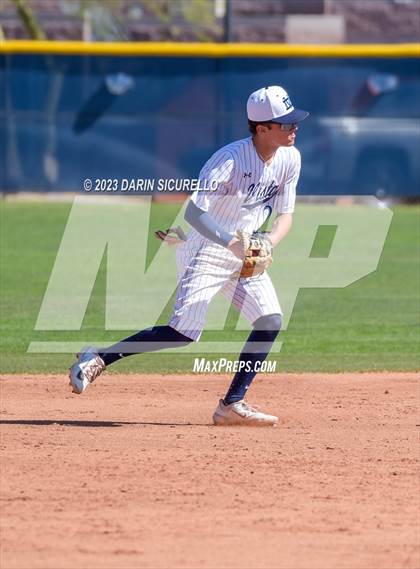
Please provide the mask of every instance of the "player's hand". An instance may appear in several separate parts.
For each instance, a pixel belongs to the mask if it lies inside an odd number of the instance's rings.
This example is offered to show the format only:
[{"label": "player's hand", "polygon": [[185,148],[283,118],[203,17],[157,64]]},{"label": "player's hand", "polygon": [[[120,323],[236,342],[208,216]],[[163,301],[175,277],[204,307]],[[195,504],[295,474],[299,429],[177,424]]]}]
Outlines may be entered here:
[{"label": "player's hand", "polygon": [[186,241],[187,237],[184,232],[180,226],[174,228],[170,228],[165,231],[163,230],[159,230],[155,232],[155,236],[169,246],[176,246]]},{"label": "player's hand", "polygon": [[232,239],[229,243],[227,248],[239,259],[242,260],[244,259],[244,253],[243,246],[241,242],[238,237],[234,236]]},{"label": "player's hand", "polygon": [[241,243],[243,252],[245,250],[245,255],[242,268],[240,272],[240,277],[245,278],[250,278],[261,274],[271,265],[273,258],[273,245],[266,232],[255,231],[251,234],[242,230],[238,230],[237,235]]}]

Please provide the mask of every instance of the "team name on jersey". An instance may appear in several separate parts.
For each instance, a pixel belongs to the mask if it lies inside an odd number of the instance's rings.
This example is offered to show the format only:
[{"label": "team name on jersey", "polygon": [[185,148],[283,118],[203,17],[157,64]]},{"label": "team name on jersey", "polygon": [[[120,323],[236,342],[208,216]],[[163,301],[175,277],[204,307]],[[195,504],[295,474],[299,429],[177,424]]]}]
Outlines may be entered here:
[{"label": "team name on jersey", "polygon": [[264,203],[268,201],[277,193],[279,186],[273,179],[270,183],[259,182],[250,184],[247,190],[247,197],[242,207],[248,208]]}]

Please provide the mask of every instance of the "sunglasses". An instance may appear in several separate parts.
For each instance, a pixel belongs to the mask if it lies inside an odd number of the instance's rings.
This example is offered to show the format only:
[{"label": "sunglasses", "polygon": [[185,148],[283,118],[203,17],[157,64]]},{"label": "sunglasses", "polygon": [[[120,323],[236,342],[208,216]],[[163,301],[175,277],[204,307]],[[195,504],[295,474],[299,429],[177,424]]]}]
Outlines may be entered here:
[{"label": "sunglasses", "polygon": [[281,130],[284,131],[290,131],[297,127],[297,123],[283,124],[276,123],[279,124]]}]

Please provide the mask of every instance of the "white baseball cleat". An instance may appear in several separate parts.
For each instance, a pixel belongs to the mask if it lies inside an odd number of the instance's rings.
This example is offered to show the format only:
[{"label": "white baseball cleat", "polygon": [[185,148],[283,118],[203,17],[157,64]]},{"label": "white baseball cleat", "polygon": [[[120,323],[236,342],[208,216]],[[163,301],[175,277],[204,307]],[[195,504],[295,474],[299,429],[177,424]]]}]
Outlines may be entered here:
[{"label": "white baseball cleat", "polygon": [[96,348],[88,347],[84,347],[77,356],[78,360],[70,369],[69,375],[73,393],[80,394],[105,370],[105,364],[96,351]]},{"label": "white baseball cleat", "polygon": [[260,426],[275,426],[278,421],[278,417],[261,412],[257,408],[250,405],[243,400],[226,405],[224,403],[221,399],[215,411],[213,417],[214,424],[218,426],[223,425],[237,425]]}]

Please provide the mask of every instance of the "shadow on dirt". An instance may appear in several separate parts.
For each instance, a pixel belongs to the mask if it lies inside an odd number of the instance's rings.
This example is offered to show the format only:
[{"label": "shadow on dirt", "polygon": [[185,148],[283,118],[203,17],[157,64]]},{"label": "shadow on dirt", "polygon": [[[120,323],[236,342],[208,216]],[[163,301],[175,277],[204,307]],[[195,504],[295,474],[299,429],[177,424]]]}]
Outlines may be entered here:
[{"label": "shadow on dirt", "polygon": [[182,423],[160,422],[141,422],[107,421],[93,421],[71,420],[25,420],[0,420],[0,425],[9,425],[50,426],[54,425],[74,427],[87,427],[91,428],[102,427],[120,427],[130,425],[166,426],[172,427],[195,426],[212,426],[208,424]]}]

